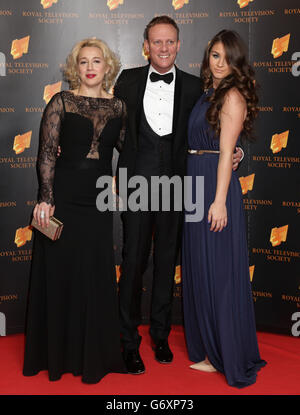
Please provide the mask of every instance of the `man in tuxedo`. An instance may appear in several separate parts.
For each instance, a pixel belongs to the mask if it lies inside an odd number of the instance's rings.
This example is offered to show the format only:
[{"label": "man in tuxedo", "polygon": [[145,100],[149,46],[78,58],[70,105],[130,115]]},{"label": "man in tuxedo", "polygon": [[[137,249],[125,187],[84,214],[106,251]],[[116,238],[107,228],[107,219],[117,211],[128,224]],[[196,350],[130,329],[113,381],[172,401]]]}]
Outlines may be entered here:
[{"label": "man in tuxedo", "polygon": [[[179,29],[175,21],[167,16],[160,16],[151,20],[144,32],[144,47],[149,56],[150,65],[122,71],[115,86],[115,95],[126,102],[128,116],[125,143],[118,162],[118,175],[121,168],[127,168],[128,179],[135,175],[144,176],[149,184],[149,197],[152,190],[150,184],[151,176],[184,176],[188,144],[187,140],[188,118],[195,103],[203,92],[202,84],[199,78],[178,69],[174,64],[178,52],[180,48]],[[182,212],[177,212],[171,207],[171,211],[140,211],[134,212],[129,210],[122,213],[124,235],[123,256],[119,286],[120,319],[124,359],[129,373],[138,374],[144,373],[145,367],[139,352],[141,337],[138,332],[138,326],[141,322],[141,308],[142,278],[147,265],[151,245],[153,239],[153,275],[150,320],[150,334],[153,341],[156,359],[161,363],[171,363],[173,356],[168,344],[168,337],[171,327],[171,309],[176,261],[181,239]],[[172,202],[174,194],[170,193]],[[162,197],[160,191],[157,197]]]}]

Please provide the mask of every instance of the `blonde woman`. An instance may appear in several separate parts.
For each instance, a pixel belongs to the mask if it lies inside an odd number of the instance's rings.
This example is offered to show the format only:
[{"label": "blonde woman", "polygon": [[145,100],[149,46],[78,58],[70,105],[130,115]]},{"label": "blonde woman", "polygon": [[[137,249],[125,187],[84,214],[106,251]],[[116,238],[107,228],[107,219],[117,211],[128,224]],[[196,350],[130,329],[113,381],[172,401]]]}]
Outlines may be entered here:
[{"label": "blonde woman", "polygon": [[[38,159],[39,189],[38,202],[34,209],[33,216],[43,226],[49,226],[49,217],[53,215],[65,224],[60,239],[54,242],[38,231],[35,236],[27,320],[25,356],[23,374],[27,376],[34,375],[43,370],[48,370],[49,380],[59,380],[64,372],[82,376],[84,383],[96,383],[109,372],[124,372],[120,348],[120,332],[118,318],[117,290],[113,250],[113,220],[111,211],[97,211],[96,198],[99,191],[96,187],[96,180],[103,175],[112,175],[111,163],[114,147],[121,150],[125,126],[125,106],[123,102],[109,93],[120,67],[118,59],[103,41],[92,38],[77,43],[66,60],[65,76],[72,89],[55,94],[45,109],[41,123]],[[58,145],[61,149],[61,156],[56,159]]]}]

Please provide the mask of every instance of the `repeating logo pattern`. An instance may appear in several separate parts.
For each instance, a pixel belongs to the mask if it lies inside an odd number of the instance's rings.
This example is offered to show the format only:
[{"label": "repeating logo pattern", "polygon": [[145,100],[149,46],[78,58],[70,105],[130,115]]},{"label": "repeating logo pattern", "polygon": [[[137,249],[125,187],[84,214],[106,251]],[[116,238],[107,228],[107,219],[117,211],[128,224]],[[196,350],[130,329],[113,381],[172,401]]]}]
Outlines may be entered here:
[{"label": "repeating logo pattern", "polygon": [[237,2],[241,9],[242,8],[243,8],[249,5],[249,3],[255,1],[253,0],[238,0]]},{"label": "repeating logo pattern", "polygon": [[274,134],[272,137],[271,143],[270,147],[273,153],[274,154],[280,152],[282,149],[287,147],[288,138],[289,134],[289,130],[286,131],[280,134]]},{"label": "repeating logo pattern", "polygon": [[18,248],[19,248],[26,244],[26,242],[31,241],[32,235],[32,230],[30,226],[27,226],[23,228],[18,228],[16,231],[15,237],[15,241],[14,241]]},{"label": "repeating logo pattern", "polygon": [[242,190],[242,194],[244,195],[249,191],[253,190],[253,186],[255,175],[254,173],[250,175],[245,177],[241,177],[239,178]]},{"label": "repeating logo pattern", "polygon": [[107,5],[110,10],[111,11],[119,7],[119,5],[123,5],[124,4],[124,0],[107,0]]},{"label": "repeating logo pattern", "polygon": [[49,9],[49,7],[53,6],[53,4],[58,2],[58,0],[41,0],[41,5],[42,5],[44,9]]},{"label": "repeating logo pattern", "polygon": [[30,132],[24,133],[25,134],[15,136],[14,140],[13,149],[17,155],[21,153],[24,152],[25,148],[29,148],[30,146],[31,141],[32,131],[28,131]]},{"label": "repeating logo pattern", "polygon": [[288,225],[286,225],[278,228],[276,227],[271,230],[271,232],[270,241],[273,247],[278,246],[283,242],[286,242],[288,229]]},{"label": "repeating logo pattern", "polygon": [[176,284],[180,284],[182,279],[181,268],[181,266],[179,265],[177,266],[176,266],[174,279]]},{"label": "repeating logo pattern", "polygon": [[47,104],[55,94],[61,91],[62,82],[61,81],[56,83],[47,85],[45,86],[44,91],[43,98],[46,103]]},{"label": "repeating logo pattern", "polygon": [[189,3],[189,0],[172,0],[172,6],[173,6],[175,10],[181,9],[184,5]]},{"label": "repeating logo pattern", "polygon": [[116,274],[117,283],[119,283],[120,278],[121,274],[121,270],[120,267],[121,269],[120,265],[117,265],[115,266]]},{"label": "repeating logo pattern", "polygon": [[[201,38],[202,28],[200,19],[207,18],[210,26],[234,28],[241,34],[248,23],[254,40],[252,54],[258,82],[271,93],[264,95],[260,101],[260,117],[262,121],[257,130],[258,143],[246,150],[246,159],[238,174],[242,173],[239,179],[244,198],[243,203],[252,224],[249,252],[252,257],[249,272],[254,291],[257,284],[265,287],[252,293],[256,301],[272,301],[272,297],[282,297],[283,308],[294,306],[300,309],[299,295],[300,283],[295,283],[294,292],[284,293],[276,286],[273,293],[272,282],[265,277],[269,273],[273,276],[275,266],[279,276],[284,274],[282,267],[286,267],[292,281],[297,277],[293,267],[300,258],[300,253],[295,248],[295,225],[300,213],[300,202],[295,192],[297,169],[300,165],[300,157],[295,152],[295,141],[299,134],[297,122],[300,118],[300,107],[291,94],[287,96],[287,91],[293,91],[292,83],[299,74],[299,49],[293,45],[298,44],[297,20],[300,14],[300,9],[286,4],[279,7],[275,2],[247,0],[233,0],[229,2],[209,1],[170,0],[166,2],[152,2],[145,0],[104,0],[100,2],[93,0],[85,2],[87,10],[82,14],[80,1],[30,0],[24,2],[11,2],[9,9],[0,11],[1,17],[12,23],[11,35],[2,36],[9,51],[0,51],[0,69],[1,81],[22,92],[20,102],[6,100],[3,93],[0,112],[8,126],[6,148],[1,152],[0,165],[4,171],[3,177],[13,176],[12,182],[20,178],[20,171],[24,172],[24,184],[17,199],[6,194],[0,203],[1,214],[9,214],[8,210],[20,211],[21,220],[17,218],[6,233],[6,245],[0,253],[1,267],[9,261],[11,267],[20,262],[29,263],[31,259],[30,243],[33,232],[28,224],[31,211],[35,204],[36,191],[28,177],[35,181],[36,154],[33,150],[39,135],[34,133],[45,106],[55,94],[63,88],[55,57],[44,53],[62,31],[62,23],[65,35],[75,24],[81,27],[88,18],[86,30],[93,36],[103,36],[108,43],[118,29],[118,39],[129,34],[140,41],[144,24],[154,16],[168,13],[182,29],[182,40],[187,43],[198,35],[197,48],[181,47],[179,67],[199,76],[201,65],[201,52],[205,43]],[[120,48],[120,56],[123,67],[128,68],[143,65],[148,58],[144,51],[142,58],[140,48],[135,52]],[[256,48],[256,28],[260,34],[263,26],[267,48]],[[181,294],[181,268],[178,264],[174,276],[178,298]],[[40,36],[43,52],[32,50],[38,39],[33,36]],[[29,30],[20,33],[18,25],[19,19],[24,19],[24,28],[29,26]],[[280,211],[280,222],[275,221],[267,224],[275,212]],[[266,218],[266,224],[258,229],[256,219],[260,221],[261,217]],[[24,208],[28,210],[28,223],[23,221]],[[266,197],[261,190],[265,180],[267,184]],[[117,282],[120,277],[120,266],[116,265]],[[217,5],[217,12],[211,12],[213,3]],[[28,86],[32,87],[32,94],[26,93]],[[19,298],[25,298],[25,293],[19,293]],[[15,271],[8,268],[7,276]],[[31,185],[25,190],[28,181]],[[152,5],[157,4],[157,11]],[[47,26],[47,34],[43,33]],[[39,81],[42,86],[39,91]]]},{"label": "repeating logo pattern", "polygon": [[253,281],[253,277],[255,268],[255,265],[253,265],[249,267],[250,280],[251,282]]},{"label": "repeating logo pattern", "polygon": [[24,55],[22,54],[27,54],[29,45],[30,36],[26,36],[26,37],[19,39],[15,39],[12,43],[11,50],[11,54],[13,57],[13,59],[18,59]]},{"label": "repeating logo pattern", "polygon": [[290,38],[290,34],[288,34],[280,38],[275,38],[273,41],[271,52],[274,58],[275,59],[281,56],[282,56],[283,53],[288,51],[288,49]]},{"label": "repeating logo pattern", "polygon": [[58,0],[41,0],[41,5],[42,5],[44,9],[50,8],[53,4],[58,2]]}]

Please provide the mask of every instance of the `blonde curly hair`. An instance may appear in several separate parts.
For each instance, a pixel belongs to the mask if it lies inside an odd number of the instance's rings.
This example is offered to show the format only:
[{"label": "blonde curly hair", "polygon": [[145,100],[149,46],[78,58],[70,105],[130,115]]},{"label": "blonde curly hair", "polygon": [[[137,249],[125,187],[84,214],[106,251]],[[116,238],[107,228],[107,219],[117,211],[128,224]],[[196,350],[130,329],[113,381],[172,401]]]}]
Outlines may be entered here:
[{"label": "blonde curly hair", "polygon": [[77,71],[78,57],[81,49],[85,47],[95,47],[99,48],[102,52],[105,61],[109,68],[108,73],[104,76],[103,88],[107,93],[113,85],[116,77],[119,71],[121,66],[120,62],[118,58],[115,54],[108,46],[105,42],[99,39],[95,38],[87,38],[75,44],[71,52],[68,56],[66,60],[66,64],[64,68],[64,75],[65,79],[69,84],[71,89],[77,89],[80,85],[80,80]]}]

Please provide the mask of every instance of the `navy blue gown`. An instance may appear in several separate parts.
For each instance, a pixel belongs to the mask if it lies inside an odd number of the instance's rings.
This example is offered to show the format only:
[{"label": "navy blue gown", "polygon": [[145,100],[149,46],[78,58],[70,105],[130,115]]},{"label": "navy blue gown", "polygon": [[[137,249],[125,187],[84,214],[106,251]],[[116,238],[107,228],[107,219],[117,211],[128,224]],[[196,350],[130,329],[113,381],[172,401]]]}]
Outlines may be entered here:
[{"label": "navy blue gown", "polygon": [[[215,197],[219,154],[207,153],[202,155],[188,154],[187,175],[192,176],[194,181],[196,176],[204,176],[204,216],[201,222],[184,222],[182,257],[182,274],[184,318],[187,347],[190,360],[197,362],[203,361],[206,355],[217,370],[225,375],[229,385],[240,388],[255,383],[257,371],[267,363],[260,358],[257,341],[254,312],[249,273],[248,254],[241,188],[237,174],[233,172],[228,191],[226,203],[228,219],[228,225],[220,232],[210,231],[208,220],[208,210]],[[189,121],[188,141],[190,149],[219,150],[219,141],[215,137],[205,117],[209,104],[204,93],[193,109]],[[192,193],[195,202],[195,186]]]}]

